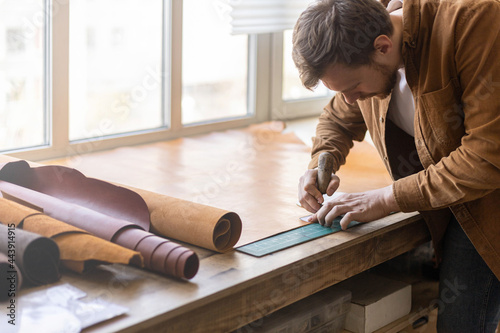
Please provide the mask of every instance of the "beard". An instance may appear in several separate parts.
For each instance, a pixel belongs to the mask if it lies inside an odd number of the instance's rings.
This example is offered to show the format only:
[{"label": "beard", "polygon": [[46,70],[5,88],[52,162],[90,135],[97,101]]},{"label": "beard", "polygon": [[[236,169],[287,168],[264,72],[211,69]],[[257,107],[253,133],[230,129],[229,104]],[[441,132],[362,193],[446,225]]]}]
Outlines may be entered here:
[{"label": "beard", "polygon": [[360,97],[360,101],[368,98],[375,97],[382,99],[384,99],[390,95],[397,82],[397,75],[398,69],[386,65],[382,65],[378,63],[373,63],[369,65],[379,72],[381,77],[383,78],[383,87],[381,92],[363,96]]}]

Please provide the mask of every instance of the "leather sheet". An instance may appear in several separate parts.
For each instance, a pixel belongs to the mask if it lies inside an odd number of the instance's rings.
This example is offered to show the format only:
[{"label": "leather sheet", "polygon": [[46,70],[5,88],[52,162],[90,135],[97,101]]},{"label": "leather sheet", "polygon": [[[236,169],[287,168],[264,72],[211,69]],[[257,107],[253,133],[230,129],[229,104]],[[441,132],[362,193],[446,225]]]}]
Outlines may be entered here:
[{"label": "leather sheet", "polygon": [[[0,179],[59,199],[65,202],[75,204],[106,215],[138,225],[141,229],[148,230],[150,225],[148,209],[143,199],[136,193],[125,188],[117,186],[107,182],[87,177],[77,170],[62,166],[47,166],[31,167],[26,161],[21,160],[0,165]],[[113,227],[113,235],[116,231],[118,225]]]},{"label": "leather sheet", "polygon": [[66,267],[79,273],[82,273],[100,264],[112,263],[129,264],[141,267],[143,266],[143,260],[140,253],[120,246],[94,236],[83,230],[55,219],[39,212],[33,209],[4,198],[0,198],[0,222],[6,225],[13,224],[18,228],[28,231],[53,239],[59,247],[61,263]]},{"label": "leather sheet", "polygon": [[[17,200],[21,203],[27,202],[34,206],[42,208],[45,214],[56,219],[60,220],[87,231],[96,236],[133,250],[140,252],[144,259],[145,267],[163,274],[189,279],[195,276],[199,266],[199,260],[196,254],[192,250],[143,230],[141,226],[128,221],[111,216],[71,202],[67,202],[55,197],[21,186],[0,179],[0,190],[3,196],[7,196],[12,200]],[[24,161],[8,163],[9,170],[23,170],[22,164],[28,164]],[[0,178],[5,179],[5,174],[0,172]],[[93,200],[88,200],[83,203],[93,202]],[[143,209],[148,209],[144,204]],[[79,187],[73,190],[78,191]]]},{"label": "leather sheet", "polygon": [[[22,280],[34,285],[42,285],[52,283],[58,281],[60,276],[59,271],[59,266],[60,256],[59,249],[56,243],[52,240],[43,236],[16,228],[13,241],[15,253],[15,263],[19,268],[22,276]],[[8,256],[9,245],[9,241],[3,241],[9,239],[9,228],[0,223],[0,252]]]}]

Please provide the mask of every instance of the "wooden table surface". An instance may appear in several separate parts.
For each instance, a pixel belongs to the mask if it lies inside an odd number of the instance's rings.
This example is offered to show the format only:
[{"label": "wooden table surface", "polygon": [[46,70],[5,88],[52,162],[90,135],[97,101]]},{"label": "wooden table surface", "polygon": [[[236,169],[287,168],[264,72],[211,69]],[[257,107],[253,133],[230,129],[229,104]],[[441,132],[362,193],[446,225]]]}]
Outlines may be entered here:
[{"label": "wooden table surface", "polygon": [[[417,213],[397,213],[386,218],[317,239],[258,259],[236,251],[221,254],[187,244],[201,257],[199,273],[189,281],[176,280],[133,267],[118,265],[108,265],[83,275],[65,271],[60,283],[70,283],[86,292],[90,298],[100,297],[130,308],[127,314],[89,328],[84,332],[137,332],[147,330],[153,332],[224,332],[233,330],[257,319],[262,318],[274,311],[416,247],[430,239],[425,223]],[[204,203],[235,211],[242,217],[243,225],[242,244],[258,236],[276,232],[280,228],[288,228],[302,224],[298,218],[308,213],[296,205],[298,177],[305,171],[309,157],[309,149],[293,136],[280,134],[279,124],[268,125],[140,146],[123,148],[105,152],[85,154],[66,159],[46,162],[71,166],[90,176]],[[373,147],[366,143],[356,144],[341,173],[342,191],[363,191],[387,185],[390,181]],[[46,287],[40,287],[23,291],[23,295]]]}]

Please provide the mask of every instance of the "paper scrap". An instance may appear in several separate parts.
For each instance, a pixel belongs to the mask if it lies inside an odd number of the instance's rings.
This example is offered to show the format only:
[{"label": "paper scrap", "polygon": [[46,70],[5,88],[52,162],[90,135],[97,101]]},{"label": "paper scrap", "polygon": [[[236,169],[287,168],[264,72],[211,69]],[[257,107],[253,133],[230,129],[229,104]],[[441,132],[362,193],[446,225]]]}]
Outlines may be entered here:
[{"label": "paper scrap", "polygon": [[85,300],[86,293],[75,287],[69,284],[63,284],[28,294],[20,298],[20,302],[21,312],[19,320],[20,325],[18,333],[43,332],[80,332],[81,330],[106,320],[110,319],[128,312],[128,308],[115,304],[106,301],[98,298],[89,300]]}]

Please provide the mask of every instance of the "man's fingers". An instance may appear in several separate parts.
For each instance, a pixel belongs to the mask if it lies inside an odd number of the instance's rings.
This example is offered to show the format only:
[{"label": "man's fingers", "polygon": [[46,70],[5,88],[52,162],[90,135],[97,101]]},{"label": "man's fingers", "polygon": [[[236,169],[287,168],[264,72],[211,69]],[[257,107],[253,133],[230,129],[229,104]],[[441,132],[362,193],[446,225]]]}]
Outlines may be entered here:
[{"label": "man's fingers", "polygon": [[311,196],[317,200],[315,201],[319,204],[322,204],[324,201],[323,195],[321,193],[315,185],[311,184],[308,184],[304,187],[304,191],[308,193]]},{"label": "man's fingers", "polygon": [[311,169],[312,170],[307,170],[305,174],[300,178],[299,183],[299,201],[304,208],[312,213],[316,213],[321,207],[321,205],[324,201],[323,196],[316,186],[317,174],[317,170]]},{"label": "man's fingers", "polygon": [[325,221],[324,225],[330,227],[331,227],[336,218],[350,211],[351,209],[352,208],[346,205],[337,205],[332,209],[328,212],[324,220],[326,220]]},{"label": "man's fingers", "polygon": [[331,226],[336,217],[350,210],[348,206],[340,204],[338,205],[333,204],[333,202],[327,202],[316,214],[318,222],[322,225],[329,227]]},{"label": "man's fingers", "polygon": [[330,182],[327,188],[327,190],[326,194],[329,196],[333,195],[338,188],[340,184],[340,178],[334,174],[332,174]]},{"label": "man's fingers", "polygon": [[358,215],[354,212],[347,212],[343,217],[340,222],[340,225],[342,230],[346,230],[347,229],[349,224],[356,219],[356,215]]},{"label": "man's fingers", "polygon": [[316,214],[312,214],[308,219],[308,222],[315,223],[319,222],[318,221],[317,216]]},{"label": "man's fingers", "polygon": [[300,201],[301,206],[311,213],[316,213],[321,207],[321,206],[314,197],[308,194],[305,194],[304,198]]},{"label": "man's fingers", "polygon": [[318,210],[315,214],[315,218],[317,222],[321,225],[325,225],[325,218],[330,209],[329,206],[325,206],[327,205],[323,206],[322,206],[320,210]]}]

